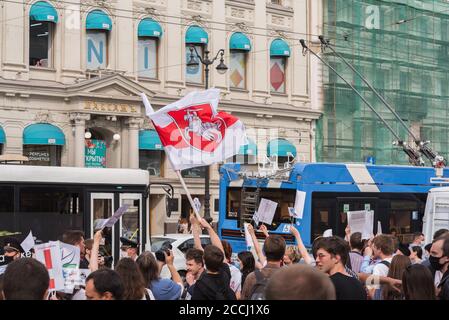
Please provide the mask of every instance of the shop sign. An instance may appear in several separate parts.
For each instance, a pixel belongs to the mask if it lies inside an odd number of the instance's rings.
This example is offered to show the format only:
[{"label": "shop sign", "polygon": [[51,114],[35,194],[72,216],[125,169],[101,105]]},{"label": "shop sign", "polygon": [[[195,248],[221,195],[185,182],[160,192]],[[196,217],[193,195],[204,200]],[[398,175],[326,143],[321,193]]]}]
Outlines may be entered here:
[{"label": "shop sign", "polygon": [[49,162],[50,162],[50,153],[47,151],[31,151],[26,155],[30,161]]},{"label": "shop sign", "polygon": [[109,103],[104,103],[93,101],[85,101],[84,110],[97,111],[111,113],[124,113],[135,114],[139,113],[140,110],[135,106],[125,104]]},{"label": "shop sign", "polygon": [[106,168],[106,144],[104,140],[85,139],[85,167],[96,168]]}]

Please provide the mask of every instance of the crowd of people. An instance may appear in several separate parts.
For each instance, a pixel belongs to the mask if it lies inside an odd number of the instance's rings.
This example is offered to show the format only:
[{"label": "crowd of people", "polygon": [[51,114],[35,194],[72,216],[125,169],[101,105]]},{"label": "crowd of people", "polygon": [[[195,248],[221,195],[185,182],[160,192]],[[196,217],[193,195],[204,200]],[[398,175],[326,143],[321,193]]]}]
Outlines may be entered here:
[{"label": "crowd of people", "polygon": [[[91,300],[290,300],[449,300],[449,230],[441,229],[434,234],[432,243],[425,245],[423,233],[416,233],[411,244],[401,243],[394,234],[380,234],[365,240],[359,232],[352,233],[348,226],[345,238],[334,236],[314,239],[311,255],[306,248],[297,229],[291,225],[290,230],[296,241],[296,245],[287,246],[283,236],[269,233],[263,224],[258,231],[249,225],[248,230],[254,244],[253,251],[242,251],[233,259],[232,248],[229,242],[220,239],[211,225],[205,220],[191,216],[190,221],[195,246],[185,253],[187,274],[182,278],[174,266],[174,256],[170,249],[164,249],[162,258],[148,251],[139,254],[136,242],[124,238],[121,257],[112,270],[98,256],[103,231],[96,231],[94,238],[85,241],[82,231],[67,231],[63,236],[63,241],[80,248],[81,256],[80,267],[89,268],[91,272],[85,282],[85,286],[76,289],[73,294],[53,293],[48,292],[50,280],[48,272],[44,265],[35,259],[23,257],[19,242],[11,239],[4,247],[4,254],[12,261],[0,277],[0,299],[14,300],[19,299],[37,300],[44,299]],[[210,235],[211,244],[203,248],[199,235],[205,230]],[[165,265],[170,272],[170,278],[161,278],[161,270]],[[258,238],[264,238],[263,248],[259,246]]]}]

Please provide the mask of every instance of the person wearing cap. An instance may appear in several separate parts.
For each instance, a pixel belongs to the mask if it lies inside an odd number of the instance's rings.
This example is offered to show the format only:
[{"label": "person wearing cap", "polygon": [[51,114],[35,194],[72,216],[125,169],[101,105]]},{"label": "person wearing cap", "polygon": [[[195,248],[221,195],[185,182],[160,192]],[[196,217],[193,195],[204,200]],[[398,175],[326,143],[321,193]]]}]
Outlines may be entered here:
[{"label": "person wearing cap", "polygon": [[25,252],[24,251],[20,244],[19,240],[13,237],[8,237],[4,239],[4,255],[9,258],[15,260],[21,258],[21,254]]},{"label": "person wearing cap", "polygon": [[138,242],[124,237],[120,237],[120,240],[122,243],[120,255],[120,258],[128,257],[136,261],[138,256],[138,246],[139,246]]}]

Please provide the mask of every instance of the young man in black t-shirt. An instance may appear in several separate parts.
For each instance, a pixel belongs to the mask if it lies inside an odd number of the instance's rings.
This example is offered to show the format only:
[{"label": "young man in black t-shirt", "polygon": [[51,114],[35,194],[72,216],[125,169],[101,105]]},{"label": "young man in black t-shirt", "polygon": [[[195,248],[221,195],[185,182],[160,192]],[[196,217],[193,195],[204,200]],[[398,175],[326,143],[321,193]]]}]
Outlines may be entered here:
[{"label": "young man in black t-shirt", "polygon": [[333,235],[332,237],[321,239],[318,245],[316,253],[316,265],[318,269],[328,274],[335,287],[337,300],[366,300],[367,294],[360,281],[355,278],[350,276],[345,270],[345,266],[349,257],[349,245],[342,239]]},{"label": "young man in black t-shirt", "polygon": [[231,277],[229,268],[224,262],[223,264],[224,254],[220,249],[213,245],[208,245],[204,250],[204,258],[206,269],[202,274],[195,284],[195,288],[192,296],[192,300],[236,300],[235,294],[230,287],[230,279]]}]

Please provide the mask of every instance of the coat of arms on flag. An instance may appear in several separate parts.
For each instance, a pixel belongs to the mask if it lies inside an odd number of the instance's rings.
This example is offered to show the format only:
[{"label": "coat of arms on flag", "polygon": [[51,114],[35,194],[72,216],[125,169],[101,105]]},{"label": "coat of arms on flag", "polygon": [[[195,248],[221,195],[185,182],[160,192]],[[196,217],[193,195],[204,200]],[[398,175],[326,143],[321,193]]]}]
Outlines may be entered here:
[{"label": "coat of arms on flag", "polygon": [[141,95],[146,108],[146,112],[157,131],[174,170],[182,170],[199,166],[203,166],[222,161],[238,153],[240,146],[247,143],[245,128],[242,122],[236,117],[226,113],[217,111],[220,90],[216,89],[189,93],[183,98],[155,112],[144,94]]}]

